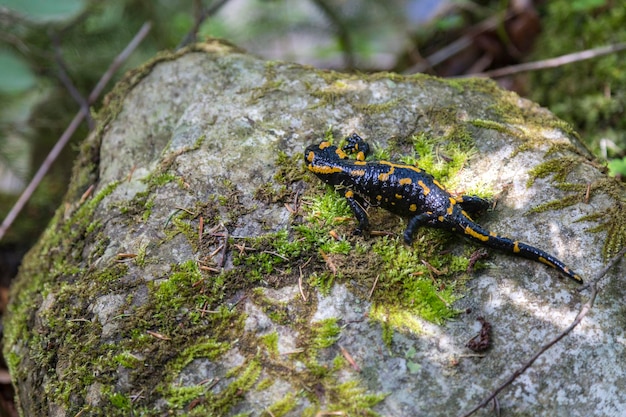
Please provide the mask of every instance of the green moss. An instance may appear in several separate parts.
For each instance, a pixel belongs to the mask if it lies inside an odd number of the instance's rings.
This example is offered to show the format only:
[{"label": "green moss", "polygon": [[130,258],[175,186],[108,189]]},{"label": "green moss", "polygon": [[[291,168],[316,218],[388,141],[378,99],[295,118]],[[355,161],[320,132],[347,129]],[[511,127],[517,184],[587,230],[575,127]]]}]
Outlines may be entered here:
[{"label": "green moss", "polygon": [[567,192],[565,196],[533,207],[529,212],[534,213],[543,212],[549,210],[559,210],[590,199],[597,193],[605,194],[615,200],[616,204],[591,215],[581,217],[578,221],[596,221],[601,223],[596,226],[587,229],[591,233],[606,232],[607,236],[602,250],[604,257],[607,258],[617,253],[626,242],[626,210],[622,209],[626,199],[624,199],[622,186],[615,180],[608,178],[601,178],[591,183],[584,183],[578,184],[568,182],[568,177],[579,165],[587,163],[587,159],[577,156],[562,156],[552,158],[538,165],[530,171],[530,177],[526,186],[531,186],[537,178],[551,177],[551,181],[555,182],[555,187]]},{"label": "green moss", "polygon": [[553,181],[560,183],[565,183],[568,175],[573,172],[574,168],[578,166],[581,162],[580,158],[572,156],[562,156],[564,157],[552,158],[536,166],[529,171],[529,178],[526,185],[529,187],[534,183],[537,178],[544,178],[551,176]]},{"label": "green moss", "polygon": [[425,133],[420,133],[412,138],[414,149],[416,156],[406,156],[400,159],[406,164],[418,166],[442,182],[452,186],[456,175],[465,164],[475,153],[471,145],[469,145],[470,139],[469,134],[463,128],[456,128],[451,130],[447,137],[441,138],[437,138]]},{"label": "green moss", "polygon": [[358,381],[352,380],[347,382],[336,385],[336,397],[333,405],[328,408],[329,412],[337,411],[338,412],[342,411],[349,415],[374,416],[380,415],[370,409],[386,397],[386,394],[369,394],[359,385]]},{"label": "green moss", "polygon": [[474,126],[483,129],[494,130],[501,133],[505,135],[516,137],[522,139],[524,138],[522,132],[507,125],[503,123],[494,120],[478,119],[474,119],[469,122]]},{"label": "green moss", "polygon": [[367,115],[375,114],[385,112],[391,110],[398,105],[400,99],[395,99],[382,103],[376,103],[358,104],[354,105],[355,109],[364,114]]},{"label": "green moss", "polygon": [[181,352],[175,360],[171,362],[170,366],[172,370],[178,370],[183,369],[194,360],[200,358],[206,358],[212,361],[215,360],[229,350],[230,344],[223,342],[219,342],[209,337],[202,337],[186,348]]},{"label": "green moss", "polygon": [[[404,320],[406,314],[414,314],[436,323],[441,323],[446,319],[453,317],[457,313],[451,306],[456,299],[455,292],[459,283],[458,279],[453,281],[449,279],[465,272],[469,262],[467,257],[457,256],[450,253],[443,254],[443,232],[436,230],[425,230],[422,235],[417,237],[417,243],[410,248],[402,245],[397,239],[393,241],[385,237],[372,246],[372,250],[380,256],[383,263],[376,290],[372,299],[373,303],[374,319],[380,319],[380,313],[387,312],[384,320],[394,325]],[[393,319],[396,314],[401,314],[401,319]],[[415,330],[413,323],[406,326]],[[381,295],[376,295],[379,290]]]},{"label": "green moss", "polygon": [[171,387],[167,393],[167,398],[168,404],[171,408],[178,409],[182,409],[188,405],[191,401],[195,400],[204,395],[206,388],[201,385],[195,385],[193,386],[175,387]]},{"label": "green moss", "polygon": [[146,264],[146,252],[148,247],[148,243],[143,243],[139,248],[134,259],[135,264],[139,267],[144,267]]},{"label": "green moss", "polygon": [[264,344],[268,352],[272,355],[277,355],[278,353],[278,333],[274,332],[273,332],[266,335],[260,337],[261,342]]},{"label": "green moss", "polygon": [[341,99],[347,96],[349,92],[348,85],[344,80],[336,79],[329,81],[330,85],[318,90],[310,92],[311,96],[312,96],[320,100],[312,108],[324,107],[329,106],[334,106]]},{"label": "green moss", "polygon": [[128,411],[132,410],[132,402],[129,396],[121,393],[112,393],[109,397],[109,401],[114,408],[124,411]]},{"label": "green moss", "polygon": [[128,351],[123,352],[118,354],[113,357],[113,360],[126,368],[130,369],[134,369],[138,367],[142,362],[142,360]]},{"label": "green moss", "polygon": [[115,263],[110,266],[101,270],[93,275],[93,280],[103,285],[109,285],[116,282],[121,278],[127,274],[128,270],[128,266],[124,264],[120,263]]},{"label": "green moss", "polygon": [[604,211],[583,217],[576,221],[591,221],[600,222],[597,226],[589,228],[588,231],[593,233],[602,232],[606,232],[607,234],[603,250],[603,255],[605,259],[614,255],[626,246],[626,207],[623,203],[611,207]]},{"label": "green moss", "polygon": [[297,405],[297,401],[293,393],[288,393],[285,396],[269,406],[261,415],[269,417],[278,417],[283,416],[293,409]]},{"label": "green moss", "polygon": [[215,415],[225,415],[230,409],[245,392],[251,389],[258,379],[261,372],[261,364],[256,360],[250,360],[248,363],[241,367],[232,371],[228,377],[235,377],[237,378],[218,394],[207,394],[206,402],[211,412]]},{"label": "green moss", "polygon": [[337,323],[338,318],[329,318],[313,323],[313,331],[315,335],[312,341],[312,346],[317,349],[327,348],[335,344],[339,337],[341,329]]}]

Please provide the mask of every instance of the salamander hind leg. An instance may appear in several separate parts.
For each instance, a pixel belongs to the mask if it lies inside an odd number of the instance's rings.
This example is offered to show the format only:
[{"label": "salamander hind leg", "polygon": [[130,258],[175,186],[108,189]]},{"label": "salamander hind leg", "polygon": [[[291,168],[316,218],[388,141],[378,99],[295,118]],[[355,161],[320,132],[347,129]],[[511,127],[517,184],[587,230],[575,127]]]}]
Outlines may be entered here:
[{"label": "salamander hind leg", "polygon": [[413,240],[413,236],[419,226],[426,223],[431,222],[436,219],[437,216],[431,213],[423,213],[410,218],[406,229],[403,234],[403,237],[406,244],[410,245]]},{"label": "salamander hind leg", "polygon": [[457,198],[457,202],[461,207],[466,212],[473,216],[486,212],[492,205],[492,201],[480,197],[463,195],[459,198]]}]

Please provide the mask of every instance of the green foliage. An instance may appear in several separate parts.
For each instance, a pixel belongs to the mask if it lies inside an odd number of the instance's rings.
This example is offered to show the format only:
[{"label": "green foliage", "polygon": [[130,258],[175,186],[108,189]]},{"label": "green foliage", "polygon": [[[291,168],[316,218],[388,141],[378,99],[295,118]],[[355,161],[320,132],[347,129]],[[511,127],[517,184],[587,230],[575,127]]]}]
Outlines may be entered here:
[{"label": "green foliage", "polygon": [[[626,150],[626,119],[623,115],[626,98],[626,73],[623,69],[624,54],[621,52],[561,67],[532,73],[532,98],[551,109],[557,115],[580,128],[582,137],[597,155],[610,157]],[[550,58],[568,53],[622,42],[626,42],[626,8],[617,4],[607,7],[607,0],[578,0],[573,2],[566,0],[557,0],[546,3],[543,32],[537,43],[537,50],[533,59]]]},{"label": "green foliage", "polygon": [[608,166],[610,174],[610,175],[615,176],[619,175],[623,177],[623,178],[626,177],[626,157],[625,157],[621,159],[614,159],[610,161],[609,160]]},{"label": "green foliage", "polygon": [[16,54],[9,50],[2,48],[0,51],[0,67],[2,70],[0,73],[0,94],[15,94],[27,91],[35,85],[35,76],[26,63]]},{"label": "green foliage", "polygon": [[38,0],[3,0],[3,6],[16,11],[40,22],[51,21],[57,21],[70,19],[76,15],[81,11],[85,9],[86,3],[84,0],[58,0],[54,1]]}]

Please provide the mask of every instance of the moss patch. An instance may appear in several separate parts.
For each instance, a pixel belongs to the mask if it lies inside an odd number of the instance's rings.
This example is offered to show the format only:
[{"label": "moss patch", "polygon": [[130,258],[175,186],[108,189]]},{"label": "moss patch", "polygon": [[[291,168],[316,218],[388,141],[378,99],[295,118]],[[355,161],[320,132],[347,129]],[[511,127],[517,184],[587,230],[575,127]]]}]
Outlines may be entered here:
[{"label": "moss patch", "polygon": [[602,252],[605,260],[617,253],[626,243],[626,212],[623,208],[626,203],[622,186],[616,179],[604,177],[589,183],[574,183],[569,181],[570,174],[583,164],[591,164],[588,160],[579,156],[561,156],[557,155],[538,165],[530,171],[530,176],[527,185],[531,185],[539,178],[549,178],[554,182],[556,187],[566,192],[564,197],[547,202],[532,208],[529,213],[534,213],[549,210],[561,209],[575,204],[587,201],[597,194],[606,195],[615,201],[615,205],[609,207],[597,213],[579,218],[575,221],[594,221],[600,223],[588,229],[590,233],[606,232],[606,237]]}]

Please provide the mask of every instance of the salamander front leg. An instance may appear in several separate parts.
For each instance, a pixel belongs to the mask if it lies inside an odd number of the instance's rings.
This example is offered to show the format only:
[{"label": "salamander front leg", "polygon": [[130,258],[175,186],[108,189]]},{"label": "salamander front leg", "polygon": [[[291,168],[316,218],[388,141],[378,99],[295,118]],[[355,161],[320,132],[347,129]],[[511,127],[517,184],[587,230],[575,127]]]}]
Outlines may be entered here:
[{"label": "salamander front leg", "polygon": [[363,206],[364,205],[360,198],[354,195],[354,194],[351,190],[347,190],[344,195],[348,204],[353,212],[359,224],[354,230],[353,235],[362,235],[365,230],[366,232],[369,228],[369,223],[367,214]]},{"label": "salamander front leg", "polygon": [[343,150],[349,153],[357,153],[356,159],[364,162],[369,153],[369,146],[358,134],[354,133],[352,135],[346,138],[347,144],[343,148]]},{"label": "salamander front leg", "polygon": [[404,232],[403,236],[405,243],[409,245],[412,243],[413,237],[417,229],[420,225],[424,223],[431,222],[438,217],[431,213],[423,213],[410,218],[407,227]]}]

